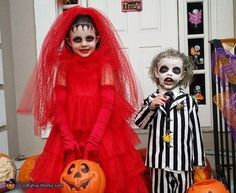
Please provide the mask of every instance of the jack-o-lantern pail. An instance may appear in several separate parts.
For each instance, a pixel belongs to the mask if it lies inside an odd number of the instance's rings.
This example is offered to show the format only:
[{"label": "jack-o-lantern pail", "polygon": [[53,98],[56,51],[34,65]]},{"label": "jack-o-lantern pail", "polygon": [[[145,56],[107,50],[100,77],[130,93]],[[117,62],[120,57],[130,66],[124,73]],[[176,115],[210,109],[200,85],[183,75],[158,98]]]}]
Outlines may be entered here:
[{"label": "jack-o-lantern pail", "polygon": [[210,163],[206,157],[206,166],[204,167],[199,168],[194,170],[193,175],[195,176],[193,177],[194,179],[195,184],[197,182],[203,181],[211,178],[212,175],[212,171]]},{"label": "jack-o-lantern pail", "polygon": [[228,191],[223,183],[215,179],[210,179],[206,180],[195,183],[188,189],[187,193],[229,193],[229,191]]},{"label": "jack-o-lantern pail", "polygon": [[106,181],[104,173],[102,169],[99,165],[98,163],[89,160],[85,160],[81,159],[79,160],[75,160],[68,164],[64,170],[61,175],[61,179],[60,180],[63,186],[61,190],[62,193],[104,193],[105,189]]},{"label": "jack-o-lantern pail", "polygon": [[33,155],[29,157],[24,161],[24,162],[21,167],[18,174],[18,181],[22,183],[31,182],[33,180],[30,174],[31,174],[31,172],[34,168],[36,162],[39,156],[40,155]]}]

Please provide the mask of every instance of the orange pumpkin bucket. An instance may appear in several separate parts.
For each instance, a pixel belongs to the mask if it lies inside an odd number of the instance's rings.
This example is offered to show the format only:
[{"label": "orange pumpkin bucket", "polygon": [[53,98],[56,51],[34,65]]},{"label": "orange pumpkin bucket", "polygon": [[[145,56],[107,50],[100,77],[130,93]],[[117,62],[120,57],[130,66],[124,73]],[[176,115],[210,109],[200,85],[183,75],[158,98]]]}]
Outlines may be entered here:
[{"label": "orange pumpkin bucket", "polygon": [[99,165],[98,163],[89,160],[85,160],[81,159],[82,160],[75,160],[68,164],[62,173],[60,181],[63,186],[61,190],[62,193],[104,193],[106,181],[104,173],[102,169]]},{"label": "orange pumpkin bucket", "polygon": [[40,155],[34,155],[29,157],[24,161],[24,162],[19,171],[18,177],[18,181],[23,183],[24,182],[29,182],[33,180],[31,176],[30,175],[31,172],[34,168],[36,162],[39,156]]},{"label": "orange pumpkin bucket", "polygon": [[187,193],[229,193],[229,192],[226,188],[224,184],[219,181],[215,179],[209,179],[207,180],[201,181],[193,184],[188,190]]},{"label": "orange pumpkin bucket", "polygon": [[211,178],[212,172],[211,166],[207,158],[206,160],[206,166],[201,168],[195,169],[193,173],[194,177],[193,175],[194,181],[195,183],[201,181],[206,180]]}]

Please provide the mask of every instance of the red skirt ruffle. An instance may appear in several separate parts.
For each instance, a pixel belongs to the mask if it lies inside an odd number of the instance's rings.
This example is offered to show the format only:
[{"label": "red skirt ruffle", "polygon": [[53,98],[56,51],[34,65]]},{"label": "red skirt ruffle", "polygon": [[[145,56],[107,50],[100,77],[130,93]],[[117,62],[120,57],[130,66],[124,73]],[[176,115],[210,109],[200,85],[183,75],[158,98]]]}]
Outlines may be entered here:
[{"label": "red skirt ruffle", "polygon": [[[134,147],[140,142],[136,134],[127,121],[128,117],[130,117],[132,113],[132,108],[124,101],[116,101],[110,122],[107,127],[104,135],[102,141],[99,152],[99,162],[106,176],[106,188],[105,193],[148,193],[147,188],[143,176],[145,168],[144,163],[139,153]],[[75,152],[66,155],[63,150],[61,137],[57,128],[52,128],[52,130],[42,153],[36,163],[33,171],[31,175],[34,180],[33,183],[60,184],[60,176],[67,164],[71,161],[78,159],[84,159]],[[77,120],[70,118],[74,125],[79,125],[73,131],[74,134],[78,143],[84,143],[92,130],[86,129],[80,130],[79,127],[83,122],[83,120]],[[60,188],[28,188],[24,190],[28,193],[59,193],[61,192]],[[78,112],[78,108],[70,109],[67,112],[73,112],[71,117],[80,117],[82,112],[84,117],[91,115],[91,112],[96,112],[96,104],[90,104],[91,108],[87,115],[84,111]],[[87,103],[83,100],[78,103],[77,99],[76,105],[79,109]]]}]

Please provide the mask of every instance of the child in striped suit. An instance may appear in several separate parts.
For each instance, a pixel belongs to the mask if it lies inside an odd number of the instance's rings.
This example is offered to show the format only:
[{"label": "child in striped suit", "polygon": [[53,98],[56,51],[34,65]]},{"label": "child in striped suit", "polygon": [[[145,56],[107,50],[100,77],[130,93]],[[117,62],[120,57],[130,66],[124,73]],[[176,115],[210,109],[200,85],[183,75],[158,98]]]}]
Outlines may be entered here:
[{"label": "child in striped suit", "polygon": [[198,107],[196,102],[189,94],[185,93],[182,87],[186,87],[192,78],[194,66],[192,61],[185,55],[173,49],[169,49],[154,56],[149,72],[151,79],[157,84],[157,91],[146,98],[140,110],[135,117],[135,124],[143,129],[149,129],[149,135],[148,148],[146,160],[146,165],[151,168],[152,178],[152,193],[159,193],[169,192],[173,193],[185,193],[193,182],[193,169],[196,167],[200,167],[205,165],[205,158],[201,130],[198,115]]}]

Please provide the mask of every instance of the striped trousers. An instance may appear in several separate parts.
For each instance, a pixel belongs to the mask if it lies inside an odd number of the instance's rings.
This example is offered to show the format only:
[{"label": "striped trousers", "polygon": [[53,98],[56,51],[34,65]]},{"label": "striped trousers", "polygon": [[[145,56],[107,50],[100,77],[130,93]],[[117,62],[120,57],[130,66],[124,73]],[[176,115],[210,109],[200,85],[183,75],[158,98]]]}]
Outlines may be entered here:
[{"label": "striped trousers", "polygon": [[152,186],[152,193],[186,193],[189,187],[192,185],[193,181],[193,172],[191,171],[176,172],[163,170],[164,169],[159,169],[151,168]]}]

